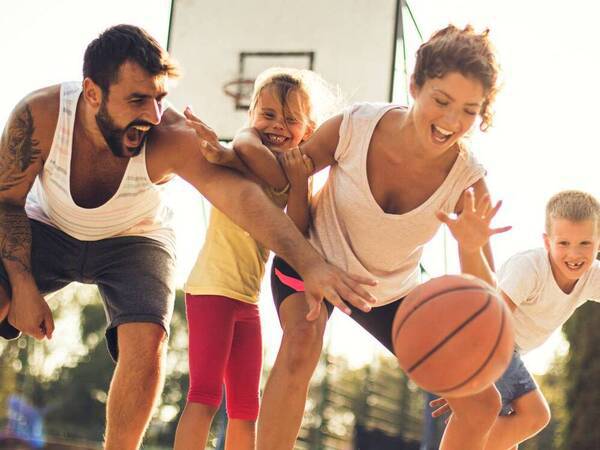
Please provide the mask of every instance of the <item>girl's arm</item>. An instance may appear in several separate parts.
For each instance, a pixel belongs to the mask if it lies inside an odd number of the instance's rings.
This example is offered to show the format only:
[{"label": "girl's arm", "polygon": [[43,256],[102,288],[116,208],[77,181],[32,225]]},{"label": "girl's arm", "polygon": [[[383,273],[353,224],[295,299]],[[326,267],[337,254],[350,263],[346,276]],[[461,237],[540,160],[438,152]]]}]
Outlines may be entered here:
[{"label": "girl's arm", "polygon": [[457,205],[458,219],[453,219],[443,212],[438,212],[437,217],[443,222],[447,224],[452,234],[458,243],[461,269],[463,273],[470,274],[479,278],[496,287],[494,272],[494,267],[489,238],[493,235],[510,230],[510,226],[495,228],[490,228],[490,223],[501,206],[501,201],[492,207],[488,190],[484,180],[481,179],[463,193]]},{"label": "girl's arm", "polygon": [[287,213],[301,233],[307,236],[310,219],[309,214],[309,198],[310,194],[309,183],[309,177],[313,170],[312,164],[310,160],[306,155],[302,155],[298,147],[281,154],[280,158],[282,165],[290,185],[287,204]]},{"label": "girl's arm", "polygon": [[339,142],[339,131],[342,120],[342,115],[336,115],[323,123],[306,142],[300,145],[300,150],[302,154],[308,156],[312,162],[314,168],[313,173],[317,172],[335,163],[334,155]]},{"label": "girl's arm", "polygon": [[275,154],[267,147],[262,142],[260,136],[257,130],[253,128],[246,128],[237,133],[233,141],[233,149],[235,153],[256,177],[263,181],[267,185],[279,191],[285,190],[288,185],[288,181],[284,172],[279,163]]},{"label": "girl's arm", "polygon": [[[266,184],[280,191],[285,189],[287,185],[287,179],[273,152],[263,145],[257,131],[251,128],[245,129],[238,133],[233,142],[234,151],[230,151],[227,155],[216,156],[213,160],[207,157],[207,153],[227,152],[227,149],[223,150],[214,131],[193,114],[189,108],[184,111],[189,126],[193,128],[201,142],[201,148],[209,149],[204,153],[209,161],[236,169],[245,173],[244,168],[254,174]],[[327,120],[314,133],[309,140],[300,145],[300,152],[309,157],[316,172],[334,163],[334,155],[339,141],[339,130],[342,120],[342,115],[337,115]]]},{"label": "girl's arm", "polygon": [[[205,159],[213,164],[224,166],[235,170],[256,181],[267,185],[277,190],[284,190],[287,186],[287,180],[275,156],[267,147],[263,145],[257,132],[252,129],[243,129],[233,141],[234,148],[225,147],[219,142],[217,134],[207,125],[198,118],[188,107],[184,112],[187,119],[187,124],[193,128],[200,142],[200,149]],[[245,157],[241,157],[242,150]],[[241,148],[234,149],[236,145]]]},{"label": "girl's arm", "polygon": [[[242,131],[235,137],[233,147],[236,152],[253,173],[275,189],[282,190],[288,185],[286,177],[277,161],[276,155],[263,144],[257,131],[253,127]],[[313,134],[308,140],[299,146],[302,154],[307,156],[310,162],[306,161],[312,169],[311,174],[335,163],[334,155],[339,142],[339,131],[343,116],[337,115],[324,122]]]}]

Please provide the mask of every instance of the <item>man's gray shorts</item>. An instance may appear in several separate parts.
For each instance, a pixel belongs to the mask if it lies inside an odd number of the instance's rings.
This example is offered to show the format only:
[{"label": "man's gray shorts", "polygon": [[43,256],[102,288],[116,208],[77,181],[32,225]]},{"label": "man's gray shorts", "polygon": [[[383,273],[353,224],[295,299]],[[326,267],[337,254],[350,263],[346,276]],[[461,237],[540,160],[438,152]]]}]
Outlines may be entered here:
[{"label": "man's gray shorts", "polygon": [[508,368],[499,380],[495,384],[501,395],[502,401],[502,407],[500,415],[504,416],[512,414],[514,410],[511,403],[518,398],[536,389],[537,385],[522,361],[518,351],[515,351]]},{"label": "man's gray shorts", "polygon": [[[51,226],[30,219],[32,231],[32,252],[31,257],[32,271],[38,287],[43,295],[59,290],[74,281],[89,284],[97,284],[101,296],[103,300],[108,323],[106,334],[108,348],[114,360],[118,358],[117,329],[120,324],[145,322],[159,324],[168,333],[175,297],[174,279],[175,263],[173,257],[160,242],[146,237],[130,236],[109,238],[96,241],[80,241]],[[10,284],[3,264],[0,261],[0,283],[11,296]],[[4,337],[7,326],[3,321],[0,332]]]}]

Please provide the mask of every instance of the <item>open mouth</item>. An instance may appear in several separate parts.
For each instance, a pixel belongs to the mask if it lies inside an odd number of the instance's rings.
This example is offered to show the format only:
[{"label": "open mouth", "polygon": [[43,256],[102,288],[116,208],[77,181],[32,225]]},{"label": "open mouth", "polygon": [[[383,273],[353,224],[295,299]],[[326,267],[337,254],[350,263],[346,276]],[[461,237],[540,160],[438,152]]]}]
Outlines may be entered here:
[{"label": "open mouth", "polygon": [[574,263],[575,262],[565,262],[565,264],[569,270],[574,271],[576,271],[582,268],[584,264],[584,262],[582,261]]},{"label": "open mouth", "polygon": [[442,144],[448,142],[455,133],[453,132],[432,124],[431,127],[432,138],[434,142]]},{"label": "open mouth", "polygon": [[289,138],[282,136],[270,133],[265,133],[266,141],[267,139],[268,144],[276,146],[280,146],[284,144]]},{"label": "open mouth", "polygon": [[142,144],[143,140],[147,133],[151,129],[151,125],[131,125],[126,131],[124,135],[125,139],[124,143],[126,147],[133,148],[137,148]]}]

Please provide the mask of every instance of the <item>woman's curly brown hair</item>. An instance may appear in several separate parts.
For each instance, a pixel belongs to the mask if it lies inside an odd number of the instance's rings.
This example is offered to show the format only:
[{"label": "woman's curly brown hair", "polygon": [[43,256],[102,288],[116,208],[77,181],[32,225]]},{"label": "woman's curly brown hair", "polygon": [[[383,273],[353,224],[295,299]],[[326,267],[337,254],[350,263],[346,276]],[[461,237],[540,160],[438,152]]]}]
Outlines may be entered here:
[{"label": "woman's curly brown hair", "polygon": [[454,25],[450,25],[438,31],[426,42],[421,45],[417,51],[415,68],[413,76],[416,86],[422,87],[427,79],[444,77],[447,73],[456,71],[466,77],[478,79],[482,84],[486,95],[480,111],[481,121],[480,128],[483,132],[491,126],[493,113],[491,107],[498,90],[497,83],[499,70],[493,47],[488,37],[489,29],[477,34],[470,24],[461,30]]}]

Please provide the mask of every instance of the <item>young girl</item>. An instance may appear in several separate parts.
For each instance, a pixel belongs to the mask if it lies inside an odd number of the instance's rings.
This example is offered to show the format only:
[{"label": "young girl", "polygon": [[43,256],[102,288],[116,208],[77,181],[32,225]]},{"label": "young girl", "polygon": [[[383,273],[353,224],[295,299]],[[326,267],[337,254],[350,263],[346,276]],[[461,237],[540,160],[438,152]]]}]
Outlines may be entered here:
[{"label": "young girl", "polygon": [[[226,388],[227,411],[229,419],[226,437],[226,450],[255,449],[255,427],[259,406],[259,384],[262,362],[262,345],[258,301],[260,285],[269,251],[217,209],[213,208],[203,247],[185,286],[189,339],[190,386],[186,406],[178,425],[175,441],[175,450],[204,449],[213,417],[221,402],[223,382]],[[307,139],[316,127],[315,111],[308,81],[317,77],[312,72],[289,69],[271,69],[262,73],[256,80],[249,113],[249,127],[238,133],[233,143],[234,149],[263,186],[268,196],[281,207],[287,206],[287,213],[297,227],[305,234],[308,224],[309,174],[312,170],[299,152],[298,145]],[[204,146],[205,156],[215,161],[224,158],[234,150]]]}]

